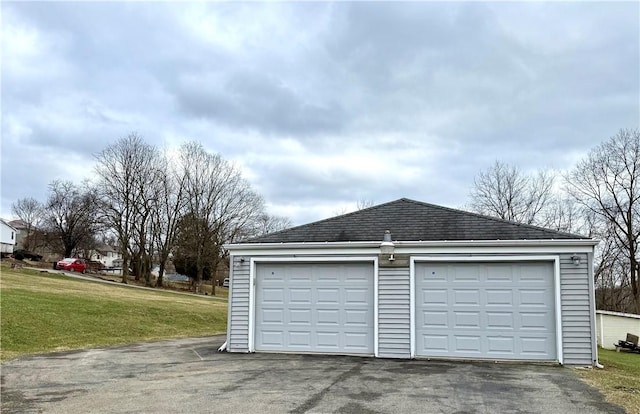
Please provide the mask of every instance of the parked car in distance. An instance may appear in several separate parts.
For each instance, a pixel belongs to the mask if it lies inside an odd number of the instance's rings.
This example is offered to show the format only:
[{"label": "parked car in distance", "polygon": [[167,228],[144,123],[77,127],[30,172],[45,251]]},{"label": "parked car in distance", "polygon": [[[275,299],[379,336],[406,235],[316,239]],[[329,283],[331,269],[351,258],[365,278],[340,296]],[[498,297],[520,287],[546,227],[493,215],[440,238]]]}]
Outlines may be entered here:
[{"label": "parked car in distance", "polygon": [[188,277],[184,275],[176,273],[168,273],[164,275],[165,280],[180,282],[185,282],[190,281]]},{"label": "parked car in distance", "polygon": [[71,272],[75,272],[86,273],[87,265],[85,261],[86,260],[74,258],[66,258],[57,262],[56,269],[59,270],[66,270]]},{"label": "parked car in distance", "polygon": [[223,287],[224,287],[228,288],[229,286],[229,278],[225,278],[223,282]]}]

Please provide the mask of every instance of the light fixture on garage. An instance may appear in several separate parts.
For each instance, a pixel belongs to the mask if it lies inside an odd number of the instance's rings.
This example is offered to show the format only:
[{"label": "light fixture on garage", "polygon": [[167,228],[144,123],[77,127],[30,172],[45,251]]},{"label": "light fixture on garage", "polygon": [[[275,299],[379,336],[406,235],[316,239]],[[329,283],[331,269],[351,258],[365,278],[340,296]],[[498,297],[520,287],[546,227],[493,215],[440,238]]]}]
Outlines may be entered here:
[{"label": "light fixture on garage", "polygon": [[388,259],[389,261],[393,261],[395,260],[394,255],[394,243],[392,242],[390,230],[386,230],[384,234],[383,241],[380,246],[381,252],[384,255],[389,255]]},{"label": "light fixture on garage", "polygon": [[581,262],[581,257],[579,255],[575,254],[571,256],[571,260],[572,260],[575,266],[579,266]]}]

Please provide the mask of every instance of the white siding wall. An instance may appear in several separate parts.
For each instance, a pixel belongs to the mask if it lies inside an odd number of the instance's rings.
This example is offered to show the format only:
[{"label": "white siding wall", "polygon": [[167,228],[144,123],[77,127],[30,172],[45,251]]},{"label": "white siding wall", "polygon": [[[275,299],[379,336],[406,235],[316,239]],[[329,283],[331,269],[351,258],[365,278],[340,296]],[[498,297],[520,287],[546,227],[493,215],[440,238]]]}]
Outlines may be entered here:
[{"label": "white siding wall", "polygon": [[231,352],[248,352],[249,314],[249,302],[250,262],[249,257],[242,257],[232,256],[232,264],[230,272],[230,286],[229,305],[228,328],[228,345],[227,349]]},{"label": "white siding wall", "polygon": [[590,290],[587,254],[580,254],[581,260],[577,267],[571,259],[572,254],[565,254],[560,256],[560,273],[563,347],[564,361],[565,365],[592,365],[592,341],[591,332],[592,312],[590,306]]},{"label": "white siding wall", "polygon": [[16,237],[17,237],[15,229],[14,229],[3,221],[0,221],[0,248],[3,253],[13,253],[16,242]]},{"label": "white siding wall", "polygon": [[393,358],[410,358],[410,352],[410,275],[408,267],[380,267],[379,272],[379,287],[378,291],[379,309],[378,323],[379,331],[379,356]]},{"label": "white siding wall", "polygon": [[635,315],[621,316],[625,314],[614,315],[602,313],[601,311],[597,311],[596,321],[597,323],[597,327],[596,331],[598,340],[598,345],[606,349],[615,349],[614,345],[620,340],[625,340],[627,333],[629,333],[640,336],[640,315]]}]

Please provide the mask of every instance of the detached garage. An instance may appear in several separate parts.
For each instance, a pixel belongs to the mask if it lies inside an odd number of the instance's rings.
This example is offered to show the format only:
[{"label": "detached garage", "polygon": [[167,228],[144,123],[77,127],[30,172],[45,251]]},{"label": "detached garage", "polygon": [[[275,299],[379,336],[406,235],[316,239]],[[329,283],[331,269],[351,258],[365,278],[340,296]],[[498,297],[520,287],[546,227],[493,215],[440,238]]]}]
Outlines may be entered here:
[{"label": "detached garage", "polygon": [[391,358],[439,358],[538,361],[575,365],[592,365],[597,363],[592,258],[596,241],[580,236],[506,221],[406,199],[401,199],[352,213],[297,227],[228,246],[231,257],[227,351],[232,352],[276,352],[357,355]]}]

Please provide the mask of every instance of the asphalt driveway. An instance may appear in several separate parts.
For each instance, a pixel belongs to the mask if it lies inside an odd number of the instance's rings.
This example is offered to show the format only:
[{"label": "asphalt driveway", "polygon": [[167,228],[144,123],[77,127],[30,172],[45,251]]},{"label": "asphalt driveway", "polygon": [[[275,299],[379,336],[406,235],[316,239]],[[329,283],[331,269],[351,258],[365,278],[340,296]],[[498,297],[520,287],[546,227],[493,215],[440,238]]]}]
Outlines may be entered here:
[{"label": "asphalt driveway", "polygon": [[217,413],[556,413],[624,413],[621,408],[604,402],[598,391],[582,383],[571,369],[551,366],[411,360],[392,360],[338,356],[266,354],[233,354],[215,352],[225,338],[214,337],[166,341],[100,349],[52,354],[11,361],[2,365],[2,413]]}]

